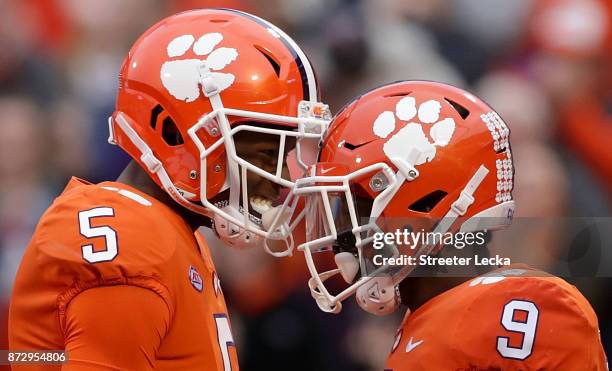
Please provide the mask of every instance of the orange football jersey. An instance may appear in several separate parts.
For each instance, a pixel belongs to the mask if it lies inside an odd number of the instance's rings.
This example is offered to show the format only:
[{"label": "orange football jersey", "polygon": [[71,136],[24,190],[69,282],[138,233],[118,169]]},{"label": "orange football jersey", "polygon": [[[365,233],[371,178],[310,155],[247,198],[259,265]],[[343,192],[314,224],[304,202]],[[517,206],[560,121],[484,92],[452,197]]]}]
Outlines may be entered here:
[{"label": "orange football jersey", "polygon": [[407,315],[396,336],[385,370],[455,370],[459,371],[500,370],[607,370],[606,359],[600,339],[597,317],[588,302],[575,287],[561,279],[522,265],[508,268],[470,280],[432,299],[414,312]]},{"label": "orange football jersey", "polygon": [[[69,361],[61,370],[99,369],[210,370],[238,370],[237,358],[224,299],[208,248],[199,235],[194,233],[178,214],[159,201],[131,187],[116,182],[106,182],[95,185],[73,178],[64,191],[44,214],[24,255],[17,276],[11,301],[9,319],[9,346],[11,350],[67,350]],[[53,370],[63,366],[37,365],[40,369]],[[28,366],[23,369],[32,370],[37,367]],[[133,347],[137,353],[128,352]]]}]

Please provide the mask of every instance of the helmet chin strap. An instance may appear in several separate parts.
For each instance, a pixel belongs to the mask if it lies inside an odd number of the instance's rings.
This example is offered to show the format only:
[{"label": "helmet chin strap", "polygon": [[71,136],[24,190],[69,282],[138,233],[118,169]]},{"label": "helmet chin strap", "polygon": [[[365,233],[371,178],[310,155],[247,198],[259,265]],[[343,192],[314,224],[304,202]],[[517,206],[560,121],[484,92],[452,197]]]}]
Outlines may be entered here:
[{"label": "helmet chin strap", "polygon": [[363,309],[369,313],[382,316],[392,313],[398,308],[401,303],[399,292],[399,286],[395,284],[393,278],[387,274],[382,276],[373,278],[367,283],[359,287],[356,292],[356,297],[358,305]]},{"label": "helmet chin strap", "polygon": [[[405,265],[395,276],[383,275],[371,278],[371,280],[357,288],[355,295],[358,303],[361,308],[370,313],[377,315],[385,315],[394,312],[399,306],[401,302],[399,291],[399,283],[405,279],[411,272],[413,268]],[[433,232],[443,234],[447,232],[456,220],[459,217],[465,214],[474,201],[473,195],[482,182],[490,171],[482,164],[466,185],[447,213],[436,227]],[[416,256],[427,255],[436,247],[430,244],[421,247]]]},{"label": "helmet chin strap", "polygon": [[[262,243],[263,238],[260,236],[229,222],[224,218],[217,214],[215,214],[213,218],[213,227],[218,237],[226,244],[231,247],[238,249],[247,249],[258,244]],[[231,212],[234,210],[227,208],[224,212]]]}]

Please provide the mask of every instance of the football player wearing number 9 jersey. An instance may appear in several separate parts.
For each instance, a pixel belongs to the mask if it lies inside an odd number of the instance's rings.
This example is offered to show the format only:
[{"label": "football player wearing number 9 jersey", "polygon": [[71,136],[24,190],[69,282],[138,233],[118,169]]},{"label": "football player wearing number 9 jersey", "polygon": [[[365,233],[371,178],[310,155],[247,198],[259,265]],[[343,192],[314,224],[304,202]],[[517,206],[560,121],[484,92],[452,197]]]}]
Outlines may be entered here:
[{"label": "football player wearing number 9 jersey", "polygon": [[275,236],[276,243],[264,245],[275,256],[289,253],[293,246],[274,204],[292,184],[288,168],[305,166],[329,119],[328,108],[318,102],[318,88],[313,69],[303,51],[281,30],[257,16],[226,9],[207,9],[181,13],[167,18],[154,25],[136,41],[120,69],[116,110],[109,119],[110,142],[121,147],[134,159],[116,181],[93,184],[74,178],[41,218],[19,268],[10,306],[9,341],[11,350],[66,350],[69,362],[57,365],[29,365],[26,369],[103,370],[238,370],[236,351],[222,291],[206,243],[195,232],[199,226],[212,227],[226,244],[240,248],[263,245],[264,238]]},{"label": "football player wearing number 9 jersey", "polygon": [[[385,368],[392,371],[407,370],[606,370],[606,360],[600,339],[597,318],[590,305],[577,289],[561,279],[522,265],[504,267],[476,278],[465,278],[467,270],[443,267],[465,277],[435,277],[436,270],[426,258],[467,257],[487,241],[482,231],[503,228],[510,224],[514,209],[512,195],[513,167],[508,128],[496,112],[475,96],[458,88],[433,82],[409,81],[390,84],[368,92],[347,105],[333,120],[323,140],[318,162],[303,179],[296,181],[295,189],[283,206],[289,210],[304,198],[306,207],[300,216],[306,218],[307,242],[300,246],[312,276],[308,286],[322,311],[338,313],[345,298],[355,296],[360,307],[370,313],[381,315],[394,312],[402,302],[409,309],[397,334]],[[470,243],[474,249],[457,250],[460,246],[435,236],[456,236],[460,233],[474,233]],[[335,258],[336,269],[324,271],[318,265],[326,251]],[[405,240],[403,232],[432,233],[428,239]],[[337,292],[339,283],[334,275],[350,284],[343,291]]]}]

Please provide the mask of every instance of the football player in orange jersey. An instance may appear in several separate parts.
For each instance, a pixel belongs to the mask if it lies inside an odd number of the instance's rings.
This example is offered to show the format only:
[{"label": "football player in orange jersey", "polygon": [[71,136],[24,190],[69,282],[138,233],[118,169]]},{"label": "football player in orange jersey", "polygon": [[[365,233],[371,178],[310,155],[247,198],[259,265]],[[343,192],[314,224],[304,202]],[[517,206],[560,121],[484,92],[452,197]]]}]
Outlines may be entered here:
[{"label": "football player in orange jersey", "polygon": [[283,224],[273,204],[291,185],[287,155],[294,148],[295,167],[306,165],[308,149],[318,142],[329,117],[328,108],[318,102],[318,86],[311,66],[303,51],[281,30],[266,21],[246,13],[224,9],[208,9],[181,13],[164,19],[144,33],[133,46],[120,71],[116,110],[109,120],[110,142],[118,145],[134,159],[116,181],[91,184],[74,177],[42,217],[18,270],[11,302],[9,326],[10,349],[16,351],[66,350],[69,360],[66,364],[39,364],[26,369],[99,370],[238,370],[237,359],[224,299],[207,245],[195,231],[201,225],[212,227],[226,244],[242,248],[262,245],[264,237],[276,236],[275,246],[265,245],[274,255],[288,254],[293,244],[282,228],[270,229],[270,223]]},{"label": "football player in orange jersey", "polygon": [[[606,360],[600,339],[597,318],[590,305],[577,289],[561,279],[522,265],[506,267],[475,278],[466,278],[468,272],[477,268],[472,261],[462,270],[447,265],[443,268],[458,274],[436,277],[442,270],[427,262],[436,259],[467,259],[486,243],[487,237],[483,231],[504,228],[510,224],[515,209],[511,193],[513,186],[513,167],[508,128],[494,110],[472,94],[454,87],[434,82],[414,81],[393,83],[373,90],[357,98],[336,115],[324,137],[318,163],[309,169],[307,177],[297,180],[291,197],[282,206],[290,210],[303,198],[307,204],[300,217],[306,219],[307,242],[300,245],[312,276],[308,286],[322,311],[337,313],[342,309],[342,300],[355,295],[359,305],[368,312],[379,315],[391,313],[403,302],[409,309],[394,342],[385,368],[392,370],[606,370]],[[332,253],[336,269],[321,269],[320,257]],[[335,276],[339,276],[350,285],[338,293]],[[457,250],[460,233],[472,249]],[[414,237],[430,233],[427,239]]]}]

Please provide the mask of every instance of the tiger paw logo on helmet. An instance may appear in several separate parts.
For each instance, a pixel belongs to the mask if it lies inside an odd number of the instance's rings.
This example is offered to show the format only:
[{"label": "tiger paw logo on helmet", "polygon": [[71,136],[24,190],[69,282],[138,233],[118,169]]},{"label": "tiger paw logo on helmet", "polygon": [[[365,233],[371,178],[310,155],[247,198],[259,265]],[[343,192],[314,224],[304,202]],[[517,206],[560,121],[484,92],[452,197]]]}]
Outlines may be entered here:
[{"label": "tiger paw logo on helmet", "polygon": [[[185,57],[190,49],[196,58],[184,58],[171,60],[164,63],[161,68],[161,80],[164,87],[177,99],[187,102],[194,102],[200,95],[199,82],[200,78],[198,68],[204,61],[210,70],[212,77],[221,91],[229,87],[235,81],[235,76],[230,73],[218,72],[237,59],[238,51],[234,48],[222,47],[215,49],[223,39],[223,35],[219,33],[206,33],[196,41],[194,36],[189,34],[176,37],[167,45],[167,54],[169,58]],[[202,59],[196,57],[207,57]]]},{"label": "tiger paw logo on helmet", "polygon": [[[420,104],[417,109],[415,97],[404,97],[397,103],[395,112],[387,111],[382,112],[373,123],[374,134],[381,138],[386,138],[396,130],[397,119],[404,122],[409,122],[387,140],[383,148],[384,152],[388,158],[404,157],[411,153],[419,153],[418,157],[413,165],[420,165],[426,162],[430,162],[436,155],[436,147],[445,147],[450,141],[455,129],[455,121],[451,118],[440,118],[441,103],[435,100],[429,100]],[[424,128],[428,128],[429,135],[425,134]],[[410,122],[417,117],[417,122]]]}]

